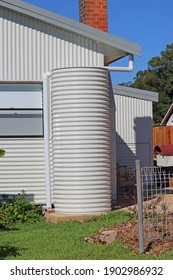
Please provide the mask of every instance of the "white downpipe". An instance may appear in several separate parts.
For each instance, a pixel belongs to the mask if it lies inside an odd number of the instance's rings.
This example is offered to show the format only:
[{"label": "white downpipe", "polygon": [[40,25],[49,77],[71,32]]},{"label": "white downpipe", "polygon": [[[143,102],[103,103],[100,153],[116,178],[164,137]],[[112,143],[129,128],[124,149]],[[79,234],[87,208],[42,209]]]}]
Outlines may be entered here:
[{"label": "white downpipe", "polygon": [[47,209],[51,209],[52,208],[51,203],[51,187],[50,168],[50,155],[49,136],[49,113],[49,81],[48,81],[51,75],[51,73],[45,73],[43,79],[43,100],[44,118],[44,142],[45,160],[45,174],[46,192],[46,207]]},{"label": "white downpipe", "polygon": [[129,63],[128,67],[118,67],[114,66],[116,67],[110,66],[105,66],[104,68],[108,69],[110,72],[129,72],[133,71],[134,67],[134,55],[130,54],[129,55]]}]

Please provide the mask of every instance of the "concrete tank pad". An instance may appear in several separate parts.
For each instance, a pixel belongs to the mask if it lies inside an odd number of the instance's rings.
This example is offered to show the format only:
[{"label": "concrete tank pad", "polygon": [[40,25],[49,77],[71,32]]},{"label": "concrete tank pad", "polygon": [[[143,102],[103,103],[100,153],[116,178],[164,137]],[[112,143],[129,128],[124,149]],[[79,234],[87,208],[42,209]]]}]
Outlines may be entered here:
[{"label": "concrete tank pad", "polygon": [[45,218],[48,222],[49,223],[55,224],[66,221],[76,221],[83,222],[84,220],[97,216],[104,215],[107,213],[97,214],[98,213],[94,214],[89,214],[79,215],[73,214],[75,215],[65,214],[60,214],[53,212],[55,211],[49,210],[45,212],[44,216]]}]

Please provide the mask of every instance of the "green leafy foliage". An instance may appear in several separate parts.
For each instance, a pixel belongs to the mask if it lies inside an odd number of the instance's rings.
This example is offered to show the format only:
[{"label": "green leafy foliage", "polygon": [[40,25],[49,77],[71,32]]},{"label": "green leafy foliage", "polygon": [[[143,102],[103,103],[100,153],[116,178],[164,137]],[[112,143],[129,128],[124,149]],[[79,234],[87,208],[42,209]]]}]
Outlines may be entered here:
[{"label": "green leafy foliage", "polygon": [[135,78],[133,83],[127,83],[132,87],[145,90],[154,91],[159,93],[159,102],[153,104],[154,122],[156,124],[160,124],[168,109],[173,101],[173,43],[166,46],[166,50],[161,52],[161,56],[153,57],[148,63],[148,70],[138,71]]},{"label": "green leafy foliage", "polygon": [[0,157],[3,157],[5,154],[5,150],[1,149],[0,150]]},{"label": "green leafy foliage", "polygon": [[40,216],[41,210],[41,205],[37,206],[34,204],[27,201],[25,192],[23,192],[16,195],[11,199],[6,195],[3,196],[3,199],[0,205],[0,221],[2,225],[8,226],[12,226],[16,224],[17,223],[23,223],[29,221],[36,222],[40,219],[41,215]]}]

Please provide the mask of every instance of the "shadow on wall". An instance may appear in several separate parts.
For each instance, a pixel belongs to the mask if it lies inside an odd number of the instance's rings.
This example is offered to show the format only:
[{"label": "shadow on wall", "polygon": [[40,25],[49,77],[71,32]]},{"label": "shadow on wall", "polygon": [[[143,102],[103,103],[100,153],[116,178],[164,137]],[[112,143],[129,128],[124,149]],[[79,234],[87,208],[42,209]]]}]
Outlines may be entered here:
[{"label": "shadow on wall", "polygon": [[[111,168],[111,176],[112,196],[113,200],[117,196],[116,185],[116,167],[117,163],[120,165],[126,165],[129,167],[135,168],[135,161],[140,158],[141,162],[141,166],[147,166],[152,165],[152,123],[152,118],[147,116],[146,117],[141,117],[135,116],[133,111],[130,121],[129,118],[129,113],[122,114],[124,119],[120,121],[123,124],[131,124],[124,128],[127,130],[124,135],[125,139],[121,138],[124,137],[116,131],[116,114],[116,107],[114,95],[112,87],[111,78],[110,80],[109,88],[110,96],[110,146]],[[147,115],[147,112],[143,112],[146,114]],[[141,112],[138,113],[141,114]]]},{"label": "shadow on wall", "polygon": [[152,131],[153,121],[151,117],[138,117],[134,119],[134,127],[136,147],[136,158],[141,160],[141,166],[149,166],[153,165],[153,156]]},{"label": "shadow on wall", "polygon": [[135,160],[137,159],[135,153],[133,151],[133,145],[129,143],[126,143],[116,131],[117,152],[117,163],[120,165],[126,165],[130,167],[135,168]]},{"label": "shadow on wall", "polygon": [[134,119],[133,127],[134,139],[133,143],[128,143],[124,141],[117,131],[116,134],[117,152],[116,150],[117,158],[117,163],[119,163],[119,165],[126,165],[130,167],[135,168],[135,162],[137,159],[141,160],[141,166],[150,166],[153,164],[152,153],[152,121],[151,117],[138,117]]}]

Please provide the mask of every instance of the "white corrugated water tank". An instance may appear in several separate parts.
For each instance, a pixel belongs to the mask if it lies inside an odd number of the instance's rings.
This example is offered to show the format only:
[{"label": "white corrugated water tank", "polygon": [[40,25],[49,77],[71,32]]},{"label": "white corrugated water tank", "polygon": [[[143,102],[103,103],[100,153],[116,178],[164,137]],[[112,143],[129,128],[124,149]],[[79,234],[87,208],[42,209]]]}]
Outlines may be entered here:
[{"label": "white corrugated water tank", "polygon": [[51,95],[52,142],[53,144],[53,171],[55,212],[61,214],[91,214],[102,213],[111,210],[111,195],[110,172],[110,121],[109,80],[109,74],[107,69],[101,68],[81,67],[83,68],[66,68],[53,70],[51,74],[51,82],[52,86]]}]

